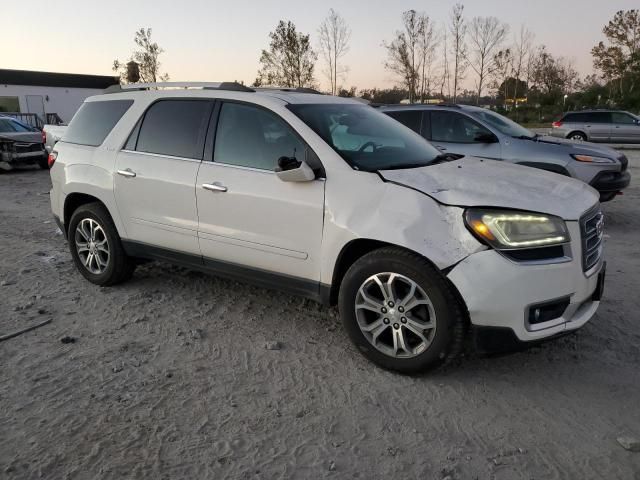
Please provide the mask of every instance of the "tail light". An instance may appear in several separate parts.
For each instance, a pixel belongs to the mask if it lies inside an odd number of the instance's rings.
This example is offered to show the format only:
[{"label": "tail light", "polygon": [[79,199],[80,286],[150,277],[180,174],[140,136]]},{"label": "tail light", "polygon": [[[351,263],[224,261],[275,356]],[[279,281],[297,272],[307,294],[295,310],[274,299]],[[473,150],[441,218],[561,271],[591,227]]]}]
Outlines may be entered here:
[{"label": "tail light", "polygon": [[54,164],[57,158],[57,152],[53,151],[48,156],[48,165],[50,169]]},{"label": "tail light", "polygon": [[557,128],[558,128],[562,126],[562,122],[560,121],[555,121],[552,123],[552,127]]},{"label": "tail light", "polygon": [[42,138],[42,143],[45,144],[46,144],[46,140],[47,140],[46,136],[46,132],[44,130],[41,132]]}]

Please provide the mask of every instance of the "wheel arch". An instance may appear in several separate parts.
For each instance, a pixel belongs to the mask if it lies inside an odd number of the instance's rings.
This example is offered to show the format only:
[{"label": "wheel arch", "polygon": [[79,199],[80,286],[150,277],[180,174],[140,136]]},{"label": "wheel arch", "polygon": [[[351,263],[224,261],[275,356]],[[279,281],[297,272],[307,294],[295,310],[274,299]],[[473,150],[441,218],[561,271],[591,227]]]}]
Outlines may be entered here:
[{"label": "wheel arch", "polygon": [[337,303],[340,286],[345,275],[349,268],[359,259],[370,252],[387,247],[392,247],[406,251],[419,256],[432,265],[433,268],[441,272],[463,305],[466,307],[464,300],[453,283],[448,280],[447,275],[448,271],[453,265],[444,270],[439,268],[433,261],[421,253],[411,249],[388,242],[367,238],[358,238],[351,241],[344,245],[337,257],[334,265],[331,283],[323,295],[325,304],[336,305]]},{"label": "wheel arch", "polygon": [[[103,206],[113,221],[114,219],[107,205],[100,199],[90,194],[78,192],[72,192],[74,193],[67,194],[64,201],[63,214],[63,222],[65,230],[67,230],[69,225],[70,220],[74,212],[83,205],[94,203],[98,203]],[[65,235],[69,232],[64,231]]]}]

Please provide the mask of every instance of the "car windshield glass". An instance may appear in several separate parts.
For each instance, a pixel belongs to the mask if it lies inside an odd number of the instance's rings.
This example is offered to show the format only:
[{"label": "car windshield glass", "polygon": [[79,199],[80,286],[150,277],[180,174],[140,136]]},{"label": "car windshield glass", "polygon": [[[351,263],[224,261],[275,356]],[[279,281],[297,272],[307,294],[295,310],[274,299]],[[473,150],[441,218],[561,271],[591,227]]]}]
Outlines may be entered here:
[{"label": "car windshield glass", "polygon": [[495,128],[501,133],[512,137],[521,138],[526,137],[533,138],[537,135],[513,121],[497,113],[487,110],[475,110],[470,112],[469,113],[474,117],[482,121]]},{"label": "car windshield glass", "polygon": [[420,136],[393,119],[366,105],[348,104],[291,104],[287,107],[310,127],[350,165],[358,170],[371,171],[391,169],[414,168],[429,165],[437,159],[440,152]]}]

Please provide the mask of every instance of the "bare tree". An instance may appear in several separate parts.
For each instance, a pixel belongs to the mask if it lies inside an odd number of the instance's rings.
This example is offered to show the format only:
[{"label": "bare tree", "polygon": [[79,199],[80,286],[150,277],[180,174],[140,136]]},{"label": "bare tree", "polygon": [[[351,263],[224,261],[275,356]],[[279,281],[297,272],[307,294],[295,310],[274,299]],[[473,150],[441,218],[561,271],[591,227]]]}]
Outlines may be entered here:
[{"label": "bare tree", "polygon": [[440,96],[445,98],[445,86],[447,92],[446,97],[450,97],[450,69],[448,53],[448,37],[447,30],[446,26],[443,30],[443,45],[442,70],[442,74],[440,78]]},{"label": "bare tree", "polygon": [[414,10],[404,11],[402,16],[404,29],[395,33],[395,38],[389,43],[383,41],[383,45],[387,50],[388,57],[384,67],[401,78],[409,93],[409,101],[413,103],[415,101],[419,80],[419,43],[422,32],[424,26],[423,17]]},{"label": "bare tree", "polygon": [[278,24],[275,31],[270,33],[271,40],[269,50],[262,50],[260,61],[261,67],[254,85],[274,85],[286,87],[308,87],[313,85],[314,81],[313,73],[316,56],[311,47],[309,36],[298,32],[294,24],[290,21],[286,22],[281,20]]},{"label": "bare tree", "polygon": [[[529,62],[529,58],[532,52],[533,41],[534,35],[523,25],[515,39],[513,51],[514,56],[513,63],[513,73],[516,79],[521,80],[522,74],[526,72]],[[514,82],[514,90],[513,94],[514,102],[514,107],[517,106],[518,90],[518,81]]]},{"label": "bare tree", "polygon": [[472,52],[469,59],[469,64],[478,76],[477,87],[476,104],[478,104],[482,95],[483,88],[488,77],[492,75],[496,67],[494,51],[499,48],[504,41],[508,33],[509,29],[508,25],[501,23],[496,17],[474,17],[471,22],[469,30],[469,38]]},{"label": "bare tree", "polygon": [[322,23],[319,29],[319,49],[325,64],[326,69],[325,72],[330,83],[332,95],[337,95],[339,88],[338,83],[340,78],[347,74],[348,68],[341,65],[340,60],[349,51],[349,43],[351,31],[344,19],[334,10],[330,9],[328,15]]},{"label": "bare tree", "polygon": [[420,79],[419,92],[420,102],[424,103],[425,97],[431,94],[431,85],[433,78],[433,65],[435,61],[436,51],[439,41],[438,35],[433,22],[427,15],[422,16],[422,26],[419,36],[418,45],[420,68]]},{"label": "bare tree", "polygon": [[[144,83],[153,83],[159,80],[164,81],[168,81],[170,76],[166,73],[161,75],[159,57],[164,51],[157,43],[151,40],[152,32],[151,28],[142,28],[136,32],[134,41],[138,48],[131,54],[131,61],[135,62],[138,66],[138,80]],[[136,77],[127,72],[127,64],[122,63],[116,59],[113,63],[113,70],[119,72],[123,81],[131,80]]]},{"label": "bare tree", "polygon": [[492,76],[494,80],[493,84],[497,91],[499,96],[503,95],[504,105],[506,107],[508,95],[507,87],[509,82],[506,80],[511,76],[513,69],[513,55],[510,48],[506,48],[493,55],[493,62],[495,66]]},{"label": "bare tree", "polygon": [[453,60],[453,102],[456,103],[459,84],[464,78],[464,74],[467,67],[467,48],[466,41],[467,25],[463,15],[464,6],[458,3],[453,7],[450,18],[450,23],[449,27],[451,35],[451,45]]}]

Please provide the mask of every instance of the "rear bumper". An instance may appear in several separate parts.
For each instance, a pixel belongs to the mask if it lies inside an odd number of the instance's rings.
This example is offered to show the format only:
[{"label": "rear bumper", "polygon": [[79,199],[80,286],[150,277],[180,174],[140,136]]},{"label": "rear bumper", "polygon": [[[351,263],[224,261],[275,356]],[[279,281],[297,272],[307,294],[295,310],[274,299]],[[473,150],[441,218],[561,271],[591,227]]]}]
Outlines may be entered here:
[{"label": "rear bumper", "polygon": [[629,171],[619,172],[604,171],[597,174],[595,178],[591,181],[590,185],[601,193],[616,192],[620,191],[627,187],[630,183],[630,175]]}]

